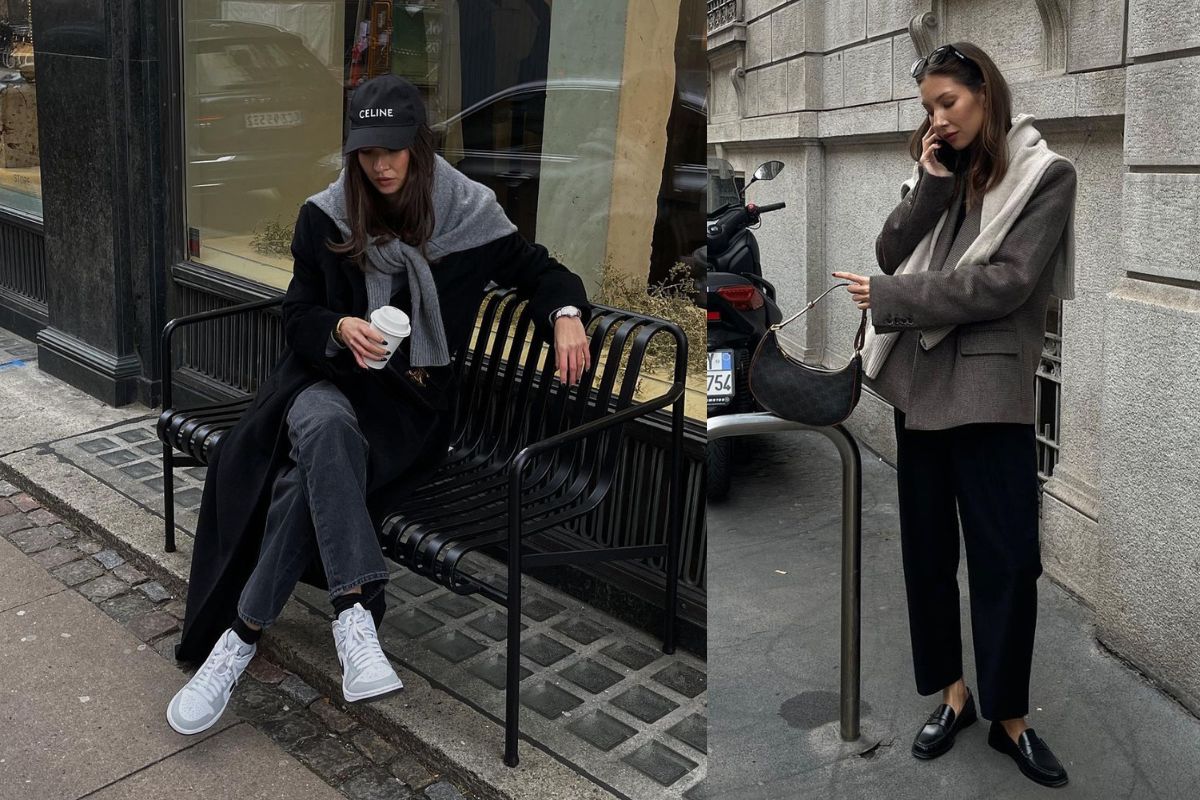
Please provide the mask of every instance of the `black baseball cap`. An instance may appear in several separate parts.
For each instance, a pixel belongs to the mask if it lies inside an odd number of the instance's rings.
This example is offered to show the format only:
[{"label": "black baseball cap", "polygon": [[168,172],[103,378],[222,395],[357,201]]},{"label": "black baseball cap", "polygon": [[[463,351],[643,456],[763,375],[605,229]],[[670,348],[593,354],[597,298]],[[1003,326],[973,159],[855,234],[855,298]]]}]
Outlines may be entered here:
[{"label": "black baseball cap", "polygon": [[353,92],[349,104],[349,132],[342,152],[348,154],[361,148],[380,147],[392,150],[406,149],[412,145],[419,127],[426,122],[425,106],[417,88],[407,80],[392,74],[385,74],[366,81]]}]

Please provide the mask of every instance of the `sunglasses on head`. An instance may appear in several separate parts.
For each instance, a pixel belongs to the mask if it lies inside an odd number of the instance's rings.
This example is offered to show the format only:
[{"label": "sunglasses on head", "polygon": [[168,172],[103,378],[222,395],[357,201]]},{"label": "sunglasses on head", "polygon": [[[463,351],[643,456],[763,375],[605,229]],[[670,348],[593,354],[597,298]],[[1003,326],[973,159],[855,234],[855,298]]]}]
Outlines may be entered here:
[{"label": "sunglasses on head", "polygon": [[926,70],[931,67],[936,67],[948,61],[951,57],[955,57],[974,68],[978,72],[982,72],[974,61],[959,51],[952,44],[946,44],[935,49],[929,56],[920,58],[913,62],[910,72],[913,79],[919,79]]}]

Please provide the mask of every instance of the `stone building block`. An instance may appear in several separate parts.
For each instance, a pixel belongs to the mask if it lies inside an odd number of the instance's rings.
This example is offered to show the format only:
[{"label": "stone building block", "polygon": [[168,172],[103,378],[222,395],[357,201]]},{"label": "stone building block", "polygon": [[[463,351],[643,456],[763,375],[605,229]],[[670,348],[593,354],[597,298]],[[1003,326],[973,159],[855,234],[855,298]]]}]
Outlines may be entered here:
[{"label": "stone building block", "polygon": [[787,84],[788,110],[798,111],[812,109],[819,109],[821,105],[821,84],[822,56],[801,56],[787,62]]},{"label": "stone building block", "polygon": [[1125,152],[1127,165],[1200,165],[1200,138],[1194,134],[1200,125],[1200,57],[1190,57],[1129,66],[1126,70]]},{"label": "stone building block", "polygon": [[757,95],[756,116],[784,113],[788,110],[788,63],[779,63],[754,71],[758,79],[755,88]]},{"label": "stone building block", "polygon": [[741,141],[741,134],[742,122],[735,120],[716,123],[710,123],[706,128],[706,142],[711,145],[719,144],[734,143]]},{"label": "stone building block", "polygon": [[898,100],[898,130],[908,132],[916,130],[925,119],[927,115],[918,98]]},{"label": "stone building block", "polygon": [[1124,68],[1114,69],[1083,73],[1076,76],[1076,116],[1081,117],[1106,116],[1117,116],[1125,114],[1126,78]]},{"label": "stone building block", "polygon": [[1132,662],[1195,713],[1200,707],[1200,634],[1195,623],[1200,617],[1200,527],[1197,523],[1196,498],[1200,496],[1200,470],[1195,469],[1200,446],[1200,405],[1192,400],[1196,394],[1195,343],[1200,337],[1200,291],[1124,278],[1110,295],[1106,324],[1106,357],[1103,428],[1105,452],[1102,475],[1096,602],[1097,635],[1107,646]]},{"label": "stone building block", "polygon": [[[1096,121],[1090,130],[1058,131],[1047,134],[1049,147],[1073,161],[1079,176],[1075,212],[1076,246],[1076,300],[1069,302],[1064,324],[1070,327],[1083,311],[1094,316],[1081,323],[1082,331],[1069,330],[1066,346],[1070,347],[1076,333],[1082,336],[1103,328],[1103,307],[1081,307],[1081,303],[1102,300],[1125,274],[1121,261],[1124,196],[1123,143],[1122,129],[1118,120],[1102,124]],[[1102,339],[1085,339],[1085,348],[1066,354],[1084,362],[1102,350]],[[1091,394],[1099,395],[1099,385]]]},{"label": "stone building block", "polygon": [[719,54],[709,54],[708,122],[716,122],[738,119],[738,93],[729,72],[738,66],[738,53],[732,49]]},{"label": "stone building block", "polygon": [[867,35],[872,38],[891,32],[906,30],[911,18],[918,13],[932,10],[933,0],[867,0],[866,19]]},{"label": "stone building block", "polygon": [[768,16],[758,21],[750,23],[747,27],[747,37],[745,55],[745,65],[748,69],[764,65],[771,61],[771,32],[772,18]]},{"label": "stone building block", "polygon": [[1070,74],[1053,77],[1046,77],[1010,84],[1014,114],[1029,113],[1039,120],[1072,118],[1075,114],[1076,104],[1076,76]]},{"label": "stone building block", "polygon": [[[756,19],[770,12],[789,1],[790,0],[745,0],[745,17],[747,21]],[[807,0],[801,0],[802,3]]]},{"label": "stone building block", "polygon": [[1068,18],[1068,72],[1074,72],[1121,65],[1125,10],[1125,0],[1071,0]]},{"label": "stone building block", "polygon": [[907,33],[893,37],[893,86],[892,93],[893,99],[900,99],[919,96],[919,90],[915,80],[911,77],[911,68],[913,63],[918,57],[911,38]]},{"label": "stone building block", "polygon": [[1126,173],[1124,177],[1124,231],[1122,252],[1125,270],[1200,282],[1200,174],[1181,174]]},{"label": "stone building block", "polygon": [[774,12],[771,17],[772,60],[778,61],[795,56],[810,49],[806,45],[806,3],[802,1],[785,6]]},{"label": "stone building block", "polygon": [[[913,164],[898,138],[893,136],[884,141],[867,142],[826,143],[824,216],[825,258],[821,274],[809,274],[809,285],[814,290],[822,290],[834,282],[829,273],[840,270],[869,275],[879,273],[874,244],[885,220],[900,201],[900,185],[911,176]],[[832,366],[843,366],[851,354],[854,333],[859,323],[859,314],[852,303],[824,302],[827,331],[812,339],[816,346],[825,347],[824,362]],[[868,106],[823,115],[861,113],[878,107]],[[891,107],[894,121],[895,103],[885,103],[877,108]]]},{"label": "stone building block", "polygon": [[894,100],[883,103],[820,112],[819,120],[819,137],[853,136],[896,131],[898,118],[897,104]]},{"label": "stone building block", "polygon": [[758,117],[744,120],[740,126],[739,139],[732,140],[745,142],[794,139],[816,137],[818,128],[817,123],[818,112],[800,112]]},{"label": "stone building block", "polygon": [[745,74],[745,81],[743,117],[748,118],[758,116],[761,97],[759,89],[761,81],[761,68],[757,69],[747,70]]},{"label": "stone building block", "polygon": [[824,2],[810,2],[809,26],[814,24],[814,17],[819,17],[821,34],[819,48],[826,52],[863,41],[866,37],[866,10],[867,0],[824,0]]},{"label": "stone building block", "polygon": [[1046,573],[1090,604],[1095,603],[1095,592],[1099,531],[1097,522],[1062,500],[1048,486],[1043,495],[1041,515],[1041,560]]},{"label": "stone building block", "polygon": [[1128,41],[1128,56],[1134,58],[1200,47],[1200,0],[1129,0]]},{"label": "stone building block", "polygon": [[[787,167],[771,183],[757,184],[749,190],[750,200],[757,203],[786,201],[788,207],[769,216],[760,232],[761,262],[765,278],[777,286],[779,307],[794,313],[804,305],[805,270],[814,260],[810,248],[819,242],[821,197],[819,165],[822,147],[798,144],[793,141],[741,150],[730,154],[736,166],[750,174],[758,164],[772,159],[783,161]],[[784,330],[801,327],[799,321]]]},{"label": "stone building block", "polygon": [[839,52],[824,57],[822,61],[821,89],[821,107],[827,109],[840,107],[844,105],[843,96],[843,54]]},{"label": "stone building block", "polygon": [[961,0],[945,4],[944,19],[941,19],[939,39],[943,42],[967,40],[980,43],[994,60],[1010,82],[1025,80],[1043,72],[1043,27],[1035,2],[1013,2],[1009,0]]},{"label": "stone building block", "polygon": [[739,119],[739,103],[736,90],[731,75],[731,70],[737,67],[737,55],[733,50],[716,56],[710,56],[710,93],[709,122],[716,122]]},{"label": "stone building block", "polygon": [[892,39],[891,38],[851,48],[843,52],[843,101],[847,106],[886,101],[892,99],[893,65]]}]

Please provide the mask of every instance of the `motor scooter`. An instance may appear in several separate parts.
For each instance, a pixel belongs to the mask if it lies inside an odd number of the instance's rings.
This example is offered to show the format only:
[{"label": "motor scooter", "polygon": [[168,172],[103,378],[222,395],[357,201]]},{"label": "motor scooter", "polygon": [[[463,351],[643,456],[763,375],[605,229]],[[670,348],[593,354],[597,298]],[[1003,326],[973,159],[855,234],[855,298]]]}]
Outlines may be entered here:
[{"label": "motor scooter", "polygon": [[[731,165],[720,159],[709,159],[709,212],[707,218],[707,244],[693,254],[698,267],[705,269],[705,292],[698,293],[707,315],[707,412],[709,417],[762,410],[749,391],[748,376],[750,358],[769,327],[783,319],[776,302],[776,288],[762,276],[758,244],[751,230],[759,226],[761,215],[787,207],[784,202],[760,205],[745,202],[746,192],[754,182],[773,180],[785,167],[781,161],[769,161],[759,166],[743,189],[737,186]],[[730,491],[736,444],[733,436],[708,443],[706,450],[708,500],[723,500]]]}]

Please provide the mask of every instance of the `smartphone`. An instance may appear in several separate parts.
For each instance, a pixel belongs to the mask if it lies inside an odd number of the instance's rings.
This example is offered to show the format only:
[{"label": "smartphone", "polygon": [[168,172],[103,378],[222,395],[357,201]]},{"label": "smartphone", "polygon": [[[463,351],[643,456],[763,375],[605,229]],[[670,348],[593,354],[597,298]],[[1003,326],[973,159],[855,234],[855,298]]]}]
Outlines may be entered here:
[{"label": "smartphone", "polygon": [[950,144],[939,138],[935,140],[940,146],[935,151],[935,155],[938,161],[950,171],[954,172],[958,166],[959,153]]}]

